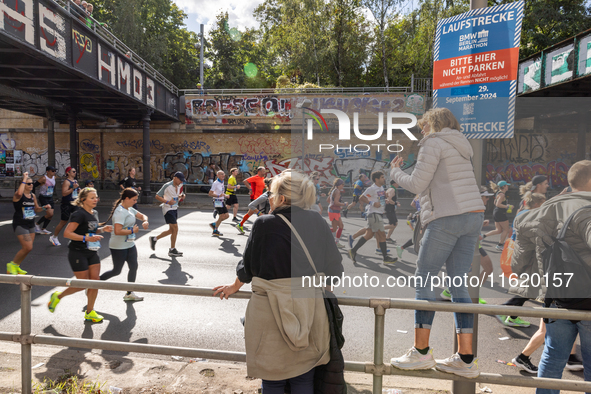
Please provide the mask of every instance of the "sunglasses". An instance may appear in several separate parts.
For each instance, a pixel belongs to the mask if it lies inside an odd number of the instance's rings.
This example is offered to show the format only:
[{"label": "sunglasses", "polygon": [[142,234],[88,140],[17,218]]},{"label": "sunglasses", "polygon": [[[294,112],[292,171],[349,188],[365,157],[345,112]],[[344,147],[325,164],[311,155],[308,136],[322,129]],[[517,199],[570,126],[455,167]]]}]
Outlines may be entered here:
[{"label": "sunglasses", "polygon": [[31,183],[26,183],[27,186],[33,185],[32,181]]}]

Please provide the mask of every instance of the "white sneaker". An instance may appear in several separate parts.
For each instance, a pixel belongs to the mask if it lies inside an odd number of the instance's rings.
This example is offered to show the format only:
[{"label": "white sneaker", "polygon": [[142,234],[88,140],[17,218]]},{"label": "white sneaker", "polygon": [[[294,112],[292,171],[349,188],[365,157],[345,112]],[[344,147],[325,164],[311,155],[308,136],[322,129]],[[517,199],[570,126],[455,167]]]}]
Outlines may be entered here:
[{"label": "white sneaker", "polygon": [[406,354],[400,357],[391,359],[390,362],[394,367],[405,370],[424,370],[433,368],[436,364],[433,355],[433,350],[429,349],[428,353],[425,355],[423,355],[413,346]]},{"label": "white sneaker", "polygon": [[436,360],[436,369],[443,372],[455,374],[461,376],[468,378],[475,378],[479,376],[477,360],[475,359],[469,364],[465,363],[461,358],[457,352],[450,357],[446,359],[442,360]]},{"label": "white sneaker", "polygon": [[344,245],[337,241],[336,244],[337,248],[342,249],[345,247]]},{"label": "white sneaker", "polygon": [[53,233],[45,229],[42,229],[40,233],[41,234],[45,235],[49,235]]},{"label": "white sneaker", "polygon": [[55,246],[61,246],[61,242],[60,244],[58,237],[54,236],[50,236],[49,239],[50,242]]},{"label": "white sneaker", "polygon": [[41,229],[39,225],[37,224],[35,224],[35,233],[41,233],[42,230]]},{"label": "white sneaker", "polygon": [[138,296],[133,292],[129,293],[131,294],[127,294],[127,292],[123,298],[124,301],[143,301],[144,299],[144,297]]}]

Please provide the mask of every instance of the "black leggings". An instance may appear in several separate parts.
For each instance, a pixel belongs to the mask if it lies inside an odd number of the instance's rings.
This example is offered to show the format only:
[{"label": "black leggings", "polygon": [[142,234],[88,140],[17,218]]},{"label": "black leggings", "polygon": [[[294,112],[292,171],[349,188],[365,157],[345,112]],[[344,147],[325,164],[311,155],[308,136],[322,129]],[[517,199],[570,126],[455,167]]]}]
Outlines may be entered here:
[{"label": "black leggings", "polygon": [[[514,296],[514,297],[502,304],[502,305],[519,306],[523,306],[528,299],[517,295]],[[512,319],[516,319],[518,317],[516,316],[511,316]]]},{"label": "black leggings", "polygon": [[138,268],[137,255],[137,250],[135,244],[133,247],[126,249],[110,249],[112,257],[113,263],[113,270],[105,272],[100,276],[100,280],[107,280],[111,278],[120,274],[122,269],[125,262],[127,262],[129,269],[128,278],[128,282],[135,282]]}]

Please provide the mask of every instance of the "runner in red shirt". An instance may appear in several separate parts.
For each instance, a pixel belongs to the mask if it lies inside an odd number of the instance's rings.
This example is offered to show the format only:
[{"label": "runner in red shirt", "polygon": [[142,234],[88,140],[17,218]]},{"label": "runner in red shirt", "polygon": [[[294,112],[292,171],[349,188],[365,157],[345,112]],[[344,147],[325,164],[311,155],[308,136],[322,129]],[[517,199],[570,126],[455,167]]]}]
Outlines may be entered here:
[{"label": "runner in red shirt", "polygon": [[[251,177],[243,181],[246,186],[250,192],[250,202],[254,201],[262,195],[265,189],[265,183],[264,181],[267,170],[265,167],[262,166],[257,168],[257,175]],[[252,215],[257,213],[259,209],[253,209],[249,208],[249,210],[242,220],[237,226],[237,227],[242,234],[244,234],[243,226],[247,219]]]}]

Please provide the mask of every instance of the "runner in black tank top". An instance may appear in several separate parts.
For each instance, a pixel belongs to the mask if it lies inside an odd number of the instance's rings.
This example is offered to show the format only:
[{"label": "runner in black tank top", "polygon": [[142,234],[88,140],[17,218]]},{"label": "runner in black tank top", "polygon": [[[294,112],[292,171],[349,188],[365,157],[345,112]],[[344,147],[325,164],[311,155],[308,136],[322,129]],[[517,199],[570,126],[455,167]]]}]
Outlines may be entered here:
[{"label": "runner in black tank top", "polygon": [[79,190],[79,185],[77,180],[75,179],[76,175],[76,169],[69,167],[65,169],[67,178],[63,181],[62,186],[61,215],[61,220],[55,229],[53,234],[49,239],[54,246],[60,246],[61,244],[59,241],[58,236],[61,231],[67,224],[71,214],[77,209],[72,203],[77,197]]},{"label": "runner in black tank top", "polygon": [[15,211],[12,223],[13,229],[22,247],[17,253],[12,261],[7,264],[7,274],[17,275],[18,274],[26,274],[27,272],[21,269],[20,265],[24,259],[32,249],[35,236],[35,213],[42,212],[51,206],[40,207],[37,202],[35,196],[32,192],[33,186],[33,181],[28,177],[28,173],[24,173],[22,182],[18,189],[15,193],[13,199],[13,204]]}]

